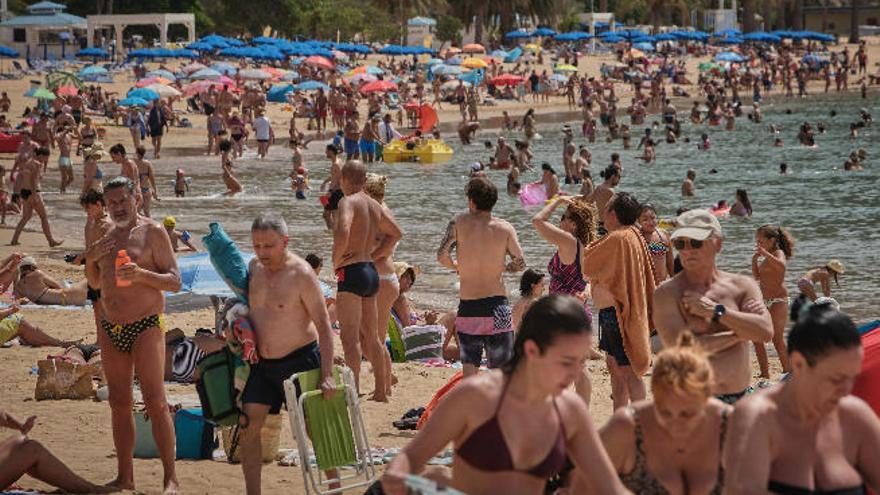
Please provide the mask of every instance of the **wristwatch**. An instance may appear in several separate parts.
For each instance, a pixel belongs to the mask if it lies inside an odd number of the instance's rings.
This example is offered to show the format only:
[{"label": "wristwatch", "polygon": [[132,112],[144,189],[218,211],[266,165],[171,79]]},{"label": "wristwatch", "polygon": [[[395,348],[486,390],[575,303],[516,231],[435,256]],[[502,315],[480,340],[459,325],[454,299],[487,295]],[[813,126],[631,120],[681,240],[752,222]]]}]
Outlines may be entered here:
[{"label": "wristwatch", "polygon": [[726,312],[726,307],[721,304],[716,304],[711,321],[714,323],[718,323],[720,319]]}]

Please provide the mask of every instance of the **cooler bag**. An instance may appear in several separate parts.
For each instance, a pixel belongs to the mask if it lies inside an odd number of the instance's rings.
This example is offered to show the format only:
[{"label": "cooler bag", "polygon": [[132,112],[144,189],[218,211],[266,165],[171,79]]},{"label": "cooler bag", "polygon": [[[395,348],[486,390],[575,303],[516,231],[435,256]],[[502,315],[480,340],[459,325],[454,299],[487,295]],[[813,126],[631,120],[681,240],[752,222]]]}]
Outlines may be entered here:
[{"label": "cooler bag", "polygon": [[204,418],[220,426],[233,426],[238,424],[240,412],[236,402],[236,392],[234,388],[234,354],[225,346],[222,350],[208,355],[201,359],[197,365],[200,376],[196,386],[202,406]]},{"label": "cooler bag", "polygon": [[[217,444],[214,433],[214,425],[204,419],[201,409],[181,409],[175,414],[174,422],[176,441],[176,459],[192,459],[196,460],[211,459]],[[152,426],[143,411],[134,411],[136,436],[134,458],[159,458],[159,453],[152,434]]]}]

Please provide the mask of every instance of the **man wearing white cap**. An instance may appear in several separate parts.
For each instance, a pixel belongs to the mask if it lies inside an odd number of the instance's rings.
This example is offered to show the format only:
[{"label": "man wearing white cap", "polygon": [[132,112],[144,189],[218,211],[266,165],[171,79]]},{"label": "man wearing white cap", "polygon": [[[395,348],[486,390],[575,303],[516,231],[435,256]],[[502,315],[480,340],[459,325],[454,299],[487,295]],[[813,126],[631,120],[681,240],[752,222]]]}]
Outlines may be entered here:
[{"label": "man wearing white cap", "polygon": [[762,301],[763,297],[755,280],[750,277],[723,272],[716,266],[716,258],[722,247],[723,237],[718,219],[707,210],[698,209],[685,212],[678,217],[676,229],[670,238],[679,255],[683,271],[657,288],[654,294],[654,321],[664,346],[674,346],[681,333],[687,330],[694,333],[698,341],[709,353],[715,377],[715,395],[721,400],[732,404],[751,391],[752,371],[749,348],[749,342],[769,342],[773,334],[772,320]]}]

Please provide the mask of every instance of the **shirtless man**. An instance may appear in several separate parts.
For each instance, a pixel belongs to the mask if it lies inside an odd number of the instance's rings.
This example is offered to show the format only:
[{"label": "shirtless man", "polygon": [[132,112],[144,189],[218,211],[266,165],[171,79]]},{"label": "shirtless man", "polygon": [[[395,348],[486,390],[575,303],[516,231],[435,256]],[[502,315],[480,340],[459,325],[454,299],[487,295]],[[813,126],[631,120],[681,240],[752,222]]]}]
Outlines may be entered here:
[{"label": "shirtless man", "polygon": [[[499,368],[509,359],[513,346],[512,314],[502,277],[504,272],[515,273],[525,269],[524,255],[513,226],[505,220],[492,216],[492,210],[497,200],[497,189],[491,181],[484,177],[471,178],[467,186],[468,212],[458,215],[451,220],[437,253],[438,263],[458,273],[460,284],[459,295],[460,299],[455,326],[461,346],[461,359],[465,376],[474,376],[477,372],[485,349],[490,368]],[[508,255],[512,260],[507,262]]]},{"label": "shirtless man", "polygon": [[[346,365],[352,369],[359,389],[359,376],[362,351],[372,365],[375,381],[375,391],[371,399],[378,401],[387,401],[388,385],[385,380],[390,376],[390,370],[385,371],[384,342],[379,342],[376,297],[379,287],[379,277],[372,260],[391,256],[397,243],[402,237],[402,231],[389,212],[363,190],[366,179],[366,167],[361,161],[349,161],[342,167],[340,185],[345,195],[339,202],[339,209],[334,223],[333,262],[338,284],[337,308]],[[376,239],[381,237],[382,241],[377,244]]]},{"label": "shirtless man", "polygon": [[47,147],[39,147],[34,153],[34,157],[21,164],[18,172],[21,177],[21,188],[20,195],[23,203],[22,214],[9,245],[18,245],[20,235],[35,211],[40,218],[43,232],[51,247],[56,247],[64,242],[55,240],[51,232],[47,214],[40,190],[42,177],[46,170],[50,152]]},{"label": "shirtless man", "polygon": [[681,331],[690,330],[709,354],[715,377],[716,388],[713,393],[722,401],[732,404],[751,391],[752,370],[749,344],[753,341],[765,343],[772,339],[773,329],[771,318],[763,302],[763,298],[757,283],[751,277],[723,272],[717,268],[716,258],[722,247],[723,239],[720,223],[716,217],[706,210],[696,209],[681,214],[677,219],[677,227],[670,238],[680,257],[683,270],[656,289],[654,296],[654,322],[664,346],[675,346]]},{"label": "shirtless man", "polygon": [[458,125],[457,131],[462,144],[467,145],[471,144],[472,140],[480,126],[480,122],[470,122],[463,118]]},{"label": "shirtless man", "polygon": [[344,150],[346,154],[346,160],[356,159],[360,158],[360,153],[359,144],[361,132],[358,123],[358,115],[356,111],[347,117],[343,130],[344,130]]},{"label": "shirtless man", "polygon": [[282,403],[286,402],[283,384],[293,374],[319,368],[321,372],[320,388],[325,398],[331,398],[337,388],[332,376],[333,362],[333,334],[318,278],[307,262],[288,251],[288,227],[280,216],[264,214],[254,220],[251,231],[255,257],[249,265],[249,317],[253,325],[256,338],[259,361],[252,366],[248,380],[242,395],[243,411],[249,423],[241,429],[241,458],[247,494],[254,495],[261,493],[262,448],[261,443],[261,429],[268,414],[279,414]]},{"label": "shirtless man", "polygon": [[57,144],[59,151],[58,167],[61,175],[60,186],[60,194],[66,193],[67,187],[71,185],[74,179],[73,172],[73,168],[71,158],[72,140],[73,130],[76,127],[70,128],[62,128],[57,135]]},{"label": "shirtless man", "polygon": [[135,185],[135,189],[139,205],[141,202],[141,187],[137,164],[132,160],[126,157],[126,151],[124,147],[120,142],[110,148],[110,155],[113,162],[118,164],[121,168],[120,175],[128,178]]},{"label": "shirtless man", "polygon": [[[179,291],[181,281],[171,244],[163,228],[153,220],[137,215],[137,198],[135,184],[126,177],[117,177],[106,184],[104,194],[113,227],[104,237],[94,243],[87,252],[86,273],[89,285],[101,291],[102,322],[98,337],[109,393],[114,444],[116,449],[118,476],[111,484],[123,490],[135,490],[133,462],[135,427],[131,411],[133,406],[132,389],[133,375],[137,374],[145,405],[151,421],[153,434],[164,469],[163,485],[165,494],[178,493],[178,483],[175,471],[175,433],[166,401],[163,381],[165,357],[164,322],[164,293]],[[132,261],[117,268],[115,264],[119,250],[125,250]]]},{"label": "shirtless man", "polygon": [[39,146],[48,148],[53,147],[54,149],[54,133],[52,124],[47,113],[42,113],[38,121],[33,125],[31,133],[33,141],[37,143]]},{"label": "shirtless man", "polygon": [[681,189],[681,197],[693,197],[695,194],[695,183],[696,173],[695,169],[689,169],[686,175],[686,179],[682,182]]},{"label": "shirtless man", "polygon": [[328,190],[328,197],[327,202],[324,206],[323,217],[328,230],[333,228],[336,213],[340,201],[344,195],[340,186],[342,166],[339,155],[341,151],[335,144],[328,144],[326,148],[325,155],[331,162],[330,169],[330,175],[321,186],[322,191],[329,183]]},{"label": "shirtless man", "polygon": [[369,163],[374,163],[376,152],[376,143],[378,136],[378,126],[380,119],[377,115],[367,121],[362,129],[360,141],[359,145],[361,153],[365,161]]},{"label": "shirtless man", "polygon": [[497,144],[494,156],[497,164],[497,168],[502,169],[507,169],[511,167],[514,161],[515,151],[506,141],[504,137],[502,136],[497,138]]},{"label": "shirtless man", "polygon": [[599,218],[598,227],[598,234],[601,236],[607,234],[608,230],[604,226],[605,213],[607,204],[611,200],[615,193],[614,188],[620,183],[620,169],[612,164],[599,174],[605,180],[593,189],[591,193],[584,198],[595,203]]}]

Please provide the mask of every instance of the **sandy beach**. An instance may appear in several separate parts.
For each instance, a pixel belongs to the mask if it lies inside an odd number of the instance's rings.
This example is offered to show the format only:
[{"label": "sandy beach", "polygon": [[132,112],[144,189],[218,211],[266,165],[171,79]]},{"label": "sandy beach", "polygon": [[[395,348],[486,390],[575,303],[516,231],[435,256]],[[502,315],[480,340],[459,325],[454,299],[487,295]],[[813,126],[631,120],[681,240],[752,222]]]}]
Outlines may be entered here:
[{"label": "sandy beach", "polygon": [[[105,483],[115,476],[116,462],[110,428],[110,410],[107,403],[94,400],[37,401],[33,400],[36,375],[31,372],[37,361],[55,353],[58,349],[18,347],[0,349],[0,407],[20,419],[37,414],[37,423],[30,435],[48,447],[75,471],[93,482]],[[416,363],[394,364],[393,371],[399,379],[389,403],[377,403],[364,400],[361,404],[371,446],[384,448],[403,447],[415,433],[398,431],[390,424],[409,409],[424,406],[430,398],[457,370],[450,368],[435,368]],[[62,227],[66,244],[54,249],[49,249],[36,220],[32,220],[18,247],[8,246],[18,216],[8,216],[6,226],[0,228],[0,259],[15,251],[35,256],[40,268],[55,278],[76,281],[83,278],[83,269],[63,263],[63,254],[82,250],[82,222]],[[177,470],[183,493],[238,494],[245,490],[240,466],[218,461],[179,461]],[[96,338],[92,309],[74,310],[34,309],[28,307],[21,312],[29,322],[62,339],[82,339],[89,344]],[[154,161],[163,178],[175,168],[175,157],[203,155],[205,144],[205,119],[203,115],[190,114],[194,129],[173,128],[164,138],[162,159]],[[484,128],[497,126],[499,116],[504,109],[517,119],[530,107],[535,107],[539,125],[575,118],[580,112],[570,112],[564,97],[555,97],[549,105],[514,102],[479,109]],[[592,361],[588,364],[593,385],[591,412],[595,423],[601,426],[611,415],[610,385],[604,361]],[[279,466],[273,463],[263,468],[263,487],[266,493],[305,493],[300,468]],[[162,472],[159,459],[135,459],[136,493],[157,493],[161,491]],[[213,310],[206,308],[167,314],[166,325],[170,328],[179,327],[191,336],[197,327],[211,327],[214,320]],[[18,81],[0,80],[0,90],[8,92],[13,101],[9,115],[12,122],[33,100],[20,97],[38,76],[26,76]],[[120,141],[130,148],[131,139],[127,128],[115,126],[98,118],[98,125],[106,129],[105,148]],[[439,114],[446,140],[458,139],[451,132],[459,117],[458,108],[445,103]],[[170,404],[197,400],[194,386],[166,384]],[[269,113],[278,136],[285,136],[290,114],[283,111],[280,105],[269,105]],[[598,75],[601,63],[614,61],[610,56],[581,58],[580,74]],[[53,153],[44,186],[47,191],[57,191],[57,155]],[[123,94],[135,83],[129,73],[104,88]],[[877,70],[875,62],[880,59],[880,44],[874,38],[867,43],[871,74]],[[281,441],[281,449],[296,448],[285,413]],[[362,389],[368,392],[373,387],[370,369],[365,363],[362,373]],[[18,483],[25,489],[48,489],[45,485],[25,476]],[[687,59],[688,78],[696,81],[696,66],[708,58]],[[74,158],[75,174],[74,190],[78,192],[81,184],[81,158]],[[771,359],[771,377],[778,378],[780,371],[778,360]],[[690,100],[681,99],[675,104],[681,113],[690,106]],[[11,155],[1,155],[0,163],[8,169],[12,166]],[[74,194],[68,194],[70,209],[78,208]],[[698,90],[692,86],[683,88],[699,100]],[[314,246],[315,250],[329,255],[327,246]],[[424,264],[436,264],[434,259],[412,260]],[[620,96],[626,102],[628,90],[621,87]],[[342,354],[338,337],[334,340],[337,353]],[[0,301],[9,304],[10,296],[4,295]],[[0,432],[0,438],[11,436],[12,432]],[[759,374],[753,356],[754,376]],[[851,90],[856,92],[859,86],[851,83]],[[823,83],[817,81],[810,87],[817,88]]]}]

